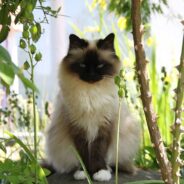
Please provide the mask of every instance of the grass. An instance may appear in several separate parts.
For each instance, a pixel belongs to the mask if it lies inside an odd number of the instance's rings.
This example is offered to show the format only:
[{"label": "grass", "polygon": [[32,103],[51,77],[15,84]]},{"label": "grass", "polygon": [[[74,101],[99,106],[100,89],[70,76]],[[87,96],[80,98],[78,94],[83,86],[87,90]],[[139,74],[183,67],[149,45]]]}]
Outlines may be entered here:
[{"label": "grass", "polygon": [[118,170],[119,162],[118,164],[119,160],[119,153],[118,155],[119,151],[119,143],[120,129],[120,122],[121,118],[120,120],[121,114],[122,100],[122,98],[119,98],[119,102],[118,115],[117,130],[116,146],[116,156],[115,171],[115,184],[116,184],[120,183],[118,182],[119,176],[118,178],[119,168]]},{"label": "grass", "polygon": [[[44,169],[43,170],[38,162],[38,160],[36,160],[34,155],[27,145],[24,143],[17,137],[11,133],[7,131],[5,131],[5,135],[6,134],[11,138],[6,141],[14,141],[20,146],[20,150],[23,149],[23,150],[19,152],[20,156],[20,160],[18,161],[14,161],[7,158],[0,164],[1,165],[0,170],[0,179],[6,178],[5,183],[8,181],[13,184],[19,183],[23,182],[26,178],[25,177],[29,178],[30,181],[27,181],[28,183],[32,181],[35,175],[35,171],[34,169],[36,166],[37,170],[36,168],[37,174],[36,172],[37,178],[37,183],[42,184],[48,184],[46,177],[47,174],[49,174],[48,170]],[[7,174],[5,173],[9,173],[12,177],[8,177]],[[15,165],[19,164],[18,165],[20,166],[15,169]],[[4,146],[4,152],[6,152],[6,148]],[[11,170],[10,167],[13,167]],[[21,177],[22,175],[23,173],[23,177]]]}]

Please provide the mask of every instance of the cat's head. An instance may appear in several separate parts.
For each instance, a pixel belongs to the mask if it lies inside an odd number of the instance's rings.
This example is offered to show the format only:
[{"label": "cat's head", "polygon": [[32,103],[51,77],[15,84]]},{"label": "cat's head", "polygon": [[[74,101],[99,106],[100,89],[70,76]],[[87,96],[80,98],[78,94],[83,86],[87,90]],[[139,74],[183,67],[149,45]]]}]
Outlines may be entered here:
[{"label": "cat's head", "polygon": [[101,39],[93,41],[84,40],[73,34],[72,33],[69,37],[69,47],[67,56],[64,58],[63,63],[68,71],[69,72],[74,75],[78,77],[79,79],[88,83],[94,83],[102,80],[105,78],[112,78],[116,75],[119,70],[120,66],[120,62],[116,54],[115,55],[114,42],[114,34],[112,33],[103,39]]}]

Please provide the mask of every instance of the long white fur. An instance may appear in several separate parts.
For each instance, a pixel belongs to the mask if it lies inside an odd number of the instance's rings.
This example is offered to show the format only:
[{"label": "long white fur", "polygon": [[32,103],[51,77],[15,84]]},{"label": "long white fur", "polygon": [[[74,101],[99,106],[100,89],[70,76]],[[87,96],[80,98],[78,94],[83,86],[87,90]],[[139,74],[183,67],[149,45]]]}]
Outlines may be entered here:
[{"label": "long white fur", "polygon": [[[67,72],[63,65],[61,64],[59,80],[60,78],[60,90],[58,94],[57,101],[55,107],[55,111],[52,117],[52,121],[47,130],[46,139],[46,152],[48,161],[57,171],[61,173],[66,172],[70,172],[74,167],[79,166],[79,162],[76,157],[72,149],[73,143],[69,136],[67,131],[65,131],[66,129],[68,119],[69,119],[77,124],[74,125],[82,127],[87,131],[88,141],[91,142],[95,139],[96,135],[97,135],[99,126],[104,122],[105,117],[117,124],[118,100],[117,90],[114,84],[113,78],[106,78],[94,84],[89,84],[80,80],[78,77],[73,74]],[[133,118],[125,105],[123,104],[121,116],[120,136],[119,155],[119,163],[121,166],[129,164],[131,165],[137,151],[139,144],[140,131],[140,127],[137,121]],[[116,127],[112,131],[113,135],[113,139],[111,144],[107,153],[106,160],[107,164],[111,165],[115,165]]]}]

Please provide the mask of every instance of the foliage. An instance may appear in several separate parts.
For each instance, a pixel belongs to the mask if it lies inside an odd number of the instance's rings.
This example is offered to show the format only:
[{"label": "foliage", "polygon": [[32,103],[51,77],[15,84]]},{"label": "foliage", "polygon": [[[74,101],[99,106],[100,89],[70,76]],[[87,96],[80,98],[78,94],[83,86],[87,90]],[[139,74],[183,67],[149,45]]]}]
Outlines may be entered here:
[{"label": "foliage", "polygon": [[[15,136],[10,133],[6,133],[12,138],[7,139],[5,138],[0,141],[0,153],[1,151],[5,153],[5,158],[7,159],[1,160],[0,161],[0,180],[2,184],[7,184],[14,183],[12,184],[27,183],[34,183],[34,174],[35,176],[34,169],[36,167],[38,167],[39,173],[39,178],[38,183],[43,184],[47,184],[47,182],[44,176],[49,174],[50,173],[46,169],[44,170],[40,167],[29,149],[22,141]],[[10,159],[7,153],[7,151],[8,147],[6,146],[10,141],[14,141],[21,147],[17,147],[19,148],[19,160],[14,160]]]},{"label": "foliage", "polygon": [[[57,17],[60,10],[60,7],[56,10],[52,10],[50,6],[44,6],[44,0],[16,0],[18,1],[10,0],[2,0],[2,2],[0,5],[0,25],[2,25],[2,28],[0,34],[0,42],[4,41],[7,37],[10,30],[10,26],[12,22],[14,16],[14,22],[15,24],[19,23],[24,24],[28,24],[32,26],[32,32],[31,36],[33,40],[33,41],[37,42],[39,39],[41,35],[41,25],[40,23],[48,22],[47,15],[54,16],[52,17]],[[34,14],[34,10],[39,10],[43,12],[44,13],[44,17],[40,21],[36,20]]]},{"label": "foliage", "polygon": [[[11,92],[7,99],[7,103],[5,107],[0,109],[0,127],[3,129],[8,129],[13,132],[23,132],[24,134],[18,133],[19,139],[11,134],[7,134],[12,138],[0,138],[0,180],[2,184],[7,183],[14,179],[16,180],[11,182],[15,183],[19,183],[23,182],[25,178],[29,179],[30,183],[34,183],[35,174],[34,172],[35,164],[37,164],[35,159],[32,153],[33,148],[33,123],[32,96],[31,92],[27,93],[28,98],[25,99],[13,92]],[[37,123],[39,126],[39,130],[43,130],[45,127],[45,122],[48,121],[48,116],[43,111],[41,115],[37,109]],[[42,158],[43,154],[43,140],[42,142],[43,137],[41,135],[38,140],[37,144],[40,144],[39,151],[39,155],[38,159]],[[41,176],[40,173],[40,166],[36,166],[38,167],[38,183],[42,183],[40,179],[44,177],[43,171]],[[15,166],[13,167],[9,168],[10,165]],[[48,108],[44,109],[48,112]],[[17,156],[17,151],[19,153]],[[20,167],[15,167],[18,165]],[[48,173],[47,171],[44,172]]]},{"label": "foliage", "polygon": [[[166,0],[161,0],[158,2],[153,1],[153,2],[149,0],[142,0],[141,3],[142,22],[144,24],[145,24],[149,23],[150,17],[152,12],[153,13],[158,13],[162,14],[163,12],[163,7],[164,7],[168,5],[168,1]],[[131,1],[129,0],[110,0],[110,2],[108,8],[109,10],[114,12],[118,15],[124,15],[127,21],[127,25],[126,29],[129,30],[131,29]]]},{"label": "foliage", "polygon": [[[33,112],[32,108],[33,104],[32,97],[32,92],[27,90],[25,98],[21,94],[17,94],[13,91],[10,91],[9,95],[7,97],[4,95],[0,96],[0,98],[4,98],[4,105],[0,107],[0,126],[4,127],[5,129],[21,131],[33,131]],[[43,108],[42,106],[43,111],[41,111],[37,106],[36,109],[37,119],[38,129],[42,131],[45,127],[46,122],[48,121],[49,115],[49,109],[48,109],[50,104],[47,101],[44,106]]]},{"label": "foliage", "polygon": [[[0,4],[0,25],[2,26],[0,32],[0,43],[4,41],[8,36],[10,29],[13,24],[23,24],[24,26],[24,30],[22,35],[23,37],[24,38],[20,40],[20,47],[24,49],[25,49],[27,45],[26,44],[24,39],[31,39],[32,41],[36,43],[40,38],[42,33],[42,26],[40,26],[44,23],[48,23],[48,20],[47,15],[54,16],[52,17],[57,17],[60,10],[60,7],[56,10],[52,10],[50,6],[44,6],[45,1],[41,0],[16,0],[18,1],[10,0],[3,0]],[[32,82],[28,80],[24,77],[22,69],[16,66],[12,61],[10,56],[6,50],[1,45],[0,48],[0,65],[1,63],[0,74],[1,84],[3,84],[8,89],[12,84],[16,75],[18,76],[23,83],[25,87],[33,89],[35,91],[37,90],[36,86]],[[44,15],[41,20],[40,18],[38,21],[34,15],[34,12],[35,10],[40,11],[42,11]],[[41,58],[41,52],[40,54],[39,52],[35,54],[35,58],[38,62]],[[27,62],[26,61],[24,65],[25,69],[28,67]],[[34,45],[29,49],[33,51],[34,53]]]},{"label": "foliage", "polygon": [[[0,71],[1,83],[2,84],[9,88],[10,85],[12,85],[15,75],[18,75],[26,87],[30,87],[32,89],[30,98],[32,102],[32,119],[28,118],[29,113],[24,111],[17,103],[16,95],[11,99],[10,103],[13,107],[17,109],[19,118],[23,118],[23,120],[26,126],[32,122],[33,129],[34,133],[34,157],[28,148],[24,144],[21,140],[14,136],[10,134],[8,135],[12,138],[19,144],[30,157],[29,163],[25,164],[27,167],[24,168],[24,163],[21,162],[21,168],[25,173],[25,177],[24,179],[24,174],[22,177],[17,176],[15,179],[15,175],[17,175],[18,170],[12,169],[7,170],[6,173],[4,169],[2,174],[5,173],[2,178],[4,183],[25,183],[22,181],[27,177],[28,170],[30,178],[28,178],[30,183],[47,183],[44,172],[43,172],[38,163],[38,147],[37,149],[38,141],[37,135],[39,126],[37,123],[36,100],[36,93],[38,91],[34,84],[34,71],[37,64],[42,60],[42,56],[41,52],[37,50],[36,44],[39,40],[42,34],[42,23],[48,23],[47,15],[57,17],[60,10],[60,7],[56,10],[52,10],[52,8],[48,6],[45,6],[45,1],[41,0],[20,0],[16,1],[12,0],[2,0],[2,3],[0,5],[0,24],[2,27],[0,33],[0,42],[4,41],[7,37],[10,30],[11,25],[19,23],[23,25],[23,29],[22,36],[19,43],[19,47],[23,49],[27,54],[29,59],[24,62],[23,67],[19,68],[13,64],[9,55],[7,51],[2,47],[1,48],[2,56],[0,61],[3,66]],[[6,158],[2,164],[6,168],[10,166],[15,166],[19,163],[13,161]],[[9,123],[12,113],[6,109],[1,111],[5,116],[4,122],[7,117]],[[43,12],[43,17],[37,19],[34,15],[35,10]],[[28,73],[29,80],[23,76],[23,71]]]},{"label": "foliage", "polygon": [[8,97],[8,103],[6,106],[6,108],[1,107],[0,110],[0,125],[1,123],[6,124],[14,124],[18,123],[17,127],[30,127],[31,120],[31,116],[30,109],[31,99],[30,94],[26,104],[23,103],[15,92],[12,92]]},{"label": "foliage", "polygon": [[38,90],[34,84],[25,77],[21,69],[12,62],[11,57],[6,49],[0,45],[0,66],[1,64],[0,71],[0,79],[2,84],[9,90],[9,87],[13,84],[15,77],[16,74],[22,82],[24,84],[25,88],[29,88],[34,90],[36,91]]}]

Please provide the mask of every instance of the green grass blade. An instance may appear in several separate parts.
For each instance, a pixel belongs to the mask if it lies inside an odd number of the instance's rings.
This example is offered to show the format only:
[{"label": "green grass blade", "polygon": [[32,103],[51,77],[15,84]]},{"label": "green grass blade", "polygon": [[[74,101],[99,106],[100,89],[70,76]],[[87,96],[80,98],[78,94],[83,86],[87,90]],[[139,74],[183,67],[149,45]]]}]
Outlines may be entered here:
[{"label": "green grass blade", "polygon": [[126,184],[164,184],[164,182],[160,180],[142,180],[141,181],[129,182],[124,183]]},{"label": "green grass blade", "polygon": [[32,153],[31,152],[23,142],[17,137],[8,131],[5,131],[5,135],[6,134],[10,137],[16,141],[16,143],[18,143],[24,150],[28,155],[31,161],[35,161],[35,159]]},{"label": "green grass blade", "polygon": [[88,184],[93,184],[92,179],[91,181],[90,175],[89,175],[87,170],[84,164],[84,163],[81,158],[77,150],[73,147],[72,146],[73,151],[75,154],[80,163],[85,174],[88,182]]},{"label": "green grass blade", "polygon": [[116,162],[115,167],[116,165],[115,170],[115,184],[118,184],[118,180],[119,178],[118,174],[119,170],[119,164],[118,166],[119,162],[119,143],[120,125],[121,112],[122,102],[122,98],[119,98],[119,102],[118,113],[118,119],[117,126],[117,130],[116,134],[117,132],[116,139]]},{"label": "green grass blade", "polygon": [[84,37],[84,33],[80,30],[80,28],[73,23],[71,22],[69,22],[69,24],[76,33],[78,36],[83,38]]},{"label": "green grass blade", "polygon": [[114,25],[112,23],[112,29],[115,35],[114,45],[115,47],[116,53],[119,58],[121,57],[121,51],[120,46],[118,40],[118,36],[117,31]]}]

